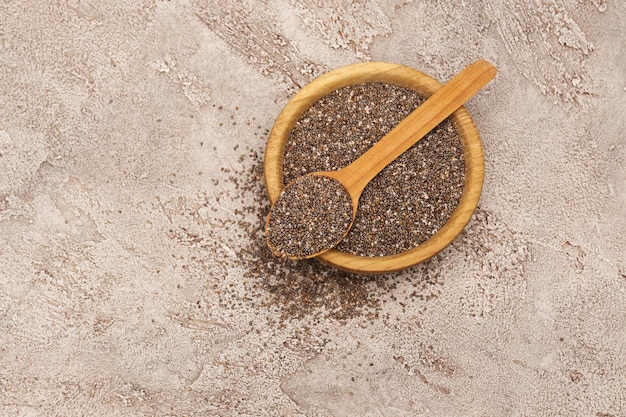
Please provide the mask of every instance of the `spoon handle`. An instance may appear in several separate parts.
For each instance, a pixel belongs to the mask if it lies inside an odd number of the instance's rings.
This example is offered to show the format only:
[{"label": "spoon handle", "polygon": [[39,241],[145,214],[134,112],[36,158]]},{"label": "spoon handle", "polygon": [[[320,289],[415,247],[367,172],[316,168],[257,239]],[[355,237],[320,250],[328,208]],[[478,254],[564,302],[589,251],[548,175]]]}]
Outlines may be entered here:
[{"label": "spoon handle", "polygon": [[357,200],[366,185],[384,168],[418,141],[461,106],[495,77],[497,70],[493,65],[483,59],[469,65],[429,98],[378,142],[351,164],[336,172],[336,176],[341,181],[352,196],[353,200]]}]

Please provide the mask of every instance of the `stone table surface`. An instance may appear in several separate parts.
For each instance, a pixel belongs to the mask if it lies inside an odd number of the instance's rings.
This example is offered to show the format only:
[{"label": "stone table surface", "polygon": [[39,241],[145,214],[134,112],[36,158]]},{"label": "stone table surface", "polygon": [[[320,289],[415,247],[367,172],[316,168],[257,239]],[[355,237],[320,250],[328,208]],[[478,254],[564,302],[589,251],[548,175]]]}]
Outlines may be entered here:
[{"label": "stone table surface", "polygon": [[[5,0],[0,3],[0,416],[572,416],[617,417],[626,415],[626,5],[622,0],[487,0],[481,1],[357,0]],[[360,61],[390,61],[414,67],[444,82],[479,57],[493,62],[500,70],[496,80],[467,104],[485,143],[486,179],[479,207],[465,231],[438,256],[410,270],[385,276],[354,276],[311,261],[286,262],[273,258],[265,247],[261,226],[268,207],[262,176],[264,146],[276,116],[294,93],[324,71]]]}]

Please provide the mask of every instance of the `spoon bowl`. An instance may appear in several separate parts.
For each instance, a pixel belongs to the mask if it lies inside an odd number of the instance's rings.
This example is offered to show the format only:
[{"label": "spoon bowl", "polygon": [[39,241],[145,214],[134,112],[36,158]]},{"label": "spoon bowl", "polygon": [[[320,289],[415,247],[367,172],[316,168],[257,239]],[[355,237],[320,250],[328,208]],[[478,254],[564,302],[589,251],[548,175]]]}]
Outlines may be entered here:
[{"label": "spoon bowl", "polygon": [[[413,89],[426,98],[437,91],[441,86],[437,81],[416,70],[399,65],[386,63],[366,63],[340,68],[317,79],[308,85],[292,98],[277,120],[270,136],[266,150],[265,169],[265,178],[270,201],[274,203],[283,189],[282,174],[282,155],[285,143],[294,124],[310,106],[320,98],[333,91],[348,85],[366,82],[383,82]],[[460,137],[464,149],[466,164],[466,180],[463,193],[458,206],[446,224],[432,237],[415,248],[395,255],[372,257],[366,257],[349,254],[334,249],[317,256],[318,260],[344,270],[361,273],[383,273],[407,268],[421,262],[437,253],[453,240],[464,227],[476,206],[482,186],[483,172],[483,162],[482,149],[477,131],[467,111],[461,107],[452,114],[451,119]],[[351,173],[346,168],[325,175],[340,175],[343,170],[349,180],[364,178],[363,171],[355,170]],[[352,186],[348,185],[354,200],[358,200],[362,188],[355,193]],[[386,155],[392,159],[380,162],[380,170],[398,155]],[[487,81],[493,77],[496,69],[483,61],[483,65],[491,67]],[[456,103],[453,108],[445,111],[442,119],[460,105]],[[410,123],[410,130],[425,123]],[[375,152],[367,151],[377,157],[381,154],[380,150]],[[387,143],[382,153],[386,153],[390,147]],[[442,113],[440,108],[434,113]],[[407,149],[413,144],[409,142]]]}]

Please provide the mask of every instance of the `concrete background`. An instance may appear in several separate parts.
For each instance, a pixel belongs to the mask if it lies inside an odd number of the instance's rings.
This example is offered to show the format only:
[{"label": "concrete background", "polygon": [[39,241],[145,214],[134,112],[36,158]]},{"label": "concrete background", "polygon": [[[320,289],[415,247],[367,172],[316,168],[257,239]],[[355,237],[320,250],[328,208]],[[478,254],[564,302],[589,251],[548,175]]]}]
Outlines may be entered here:
[{"label": "concrete background", "polygon": [[[0,415],[7,416],[556,416],[626,416],[626,5],[622,0],[409,1],[395,0],[134,0],[5,0],[0,3]],[[487,58],[499,68],[498,78],[467,105],[483,137],[486,156],[486,182],[480,206],[467,229],[452,245],[430,261],[403,273],[374,277],[353,276],[310,262],[280,262],[266,253],[260,227],[267,208],[262,181],[262,158],[268,131],[291,95],[319,74],[342,65],[373,59],[410,65],[444,81],[477,58]]]}]

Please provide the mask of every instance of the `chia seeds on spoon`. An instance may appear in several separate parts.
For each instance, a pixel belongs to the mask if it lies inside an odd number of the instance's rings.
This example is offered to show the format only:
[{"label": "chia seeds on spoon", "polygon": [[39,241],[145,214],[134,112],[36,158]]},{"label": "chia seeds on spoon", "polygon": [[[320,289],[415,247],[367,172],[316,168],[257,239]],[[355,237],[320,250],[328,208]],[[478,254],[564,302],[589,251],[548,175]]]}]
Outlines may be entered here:
[{"label": "chia seeds on spoon", "polygon": [[[368,185],[361,196],[355,221],[349,233],[335,248],[341,251],[367,257],[392,255],[414,248],[435,234],[448,220],[457,206],[462,193],[465,179],[465,164],[462,143],[450,120],[446,119],[425,137],[381,171]],[[296,123],[286,143],[283,158],[284,183],[288,183],[305,174],[317,171],[330,171],[342,168],[355,160],[413,111],[423,100],[417,93],[409,89],[383,83],[363,83],[342,88],[327,95],[311,106]]]},{"label": "chia seeds on spoon", "polygon": [[268,243],[273,252],[279,256],[300,259],[306,258],[334,247],[346,234],[352,222],[353,212],[352,199],[342,184],[335,179],[323,176],[302,176],[285,188],[271,209],[267,225],[267,235]]}]

